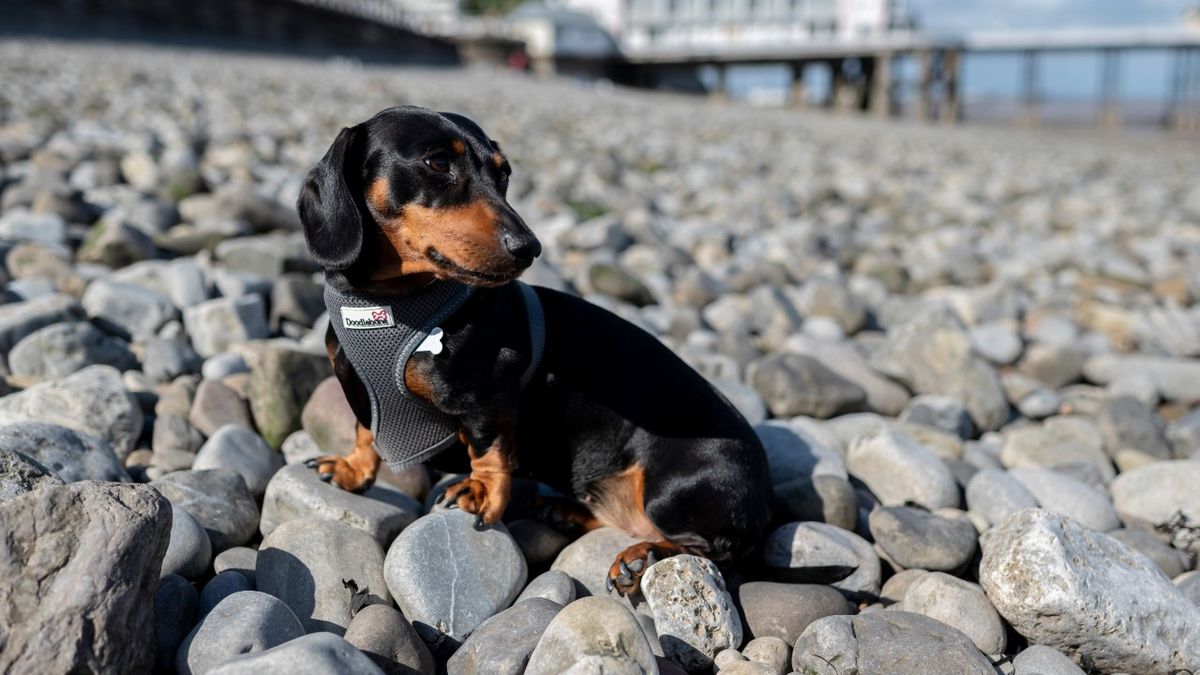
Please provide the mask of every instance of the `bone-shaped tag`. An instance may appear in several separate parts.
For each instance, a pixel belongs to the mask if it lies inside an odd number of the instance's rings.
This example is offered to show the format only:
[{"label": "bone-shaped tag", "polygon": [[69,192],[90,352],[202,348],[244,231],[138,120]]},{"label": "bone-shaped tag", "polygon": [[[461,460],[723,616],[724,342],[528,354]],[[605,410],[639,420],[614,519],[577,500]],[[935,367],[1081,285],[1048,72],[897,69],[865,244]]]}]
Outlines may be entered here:
[{"label": "bone-shaped tag", "polygon": [[429,334],[418,347],[414,352],[428,352],[434,355],[440,354],[443,350],[442,340],[443,332],[440,327],[436,327],[431,330]]}]

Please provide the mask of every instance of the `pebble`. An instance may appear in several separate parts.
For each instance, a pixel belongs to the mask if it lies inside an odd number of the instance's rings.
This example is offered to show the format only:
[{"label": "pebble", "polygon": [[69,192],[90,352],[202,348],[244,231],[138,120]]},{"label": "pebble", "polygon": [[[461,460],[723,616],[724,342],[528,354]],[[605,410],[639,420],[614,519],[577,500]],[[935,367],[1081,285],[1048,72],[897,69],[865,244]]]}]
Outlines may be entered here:
[{"label": "pebble", "polygon": [[995,670],[965,634],[932,618],[908,612],[890,610],[866,613],[855,616],[832,616],[814,621],[795,643],[791,664],[794,671],[824,675],[859,672],[909,672],[930,675],[994,675]]},{"label": "pebble", "polygon": [[901,432],[881,427],[878,431],[859,437],[850,444],[847,453],[847,466],[851,475],[864,482],[884,505],[900,505],[913,501],[928,508],[957,507],[960,503],[959,487],[949,468],[931,451]]},{"label": "pebble", "polygon": [[1050,646],[1087,661],[1100,670],[1110,672],[1165,672],[1177,669],[1195,669],[1200,662],[1200,639],[1195,627],[1200,624],[1200,610],[1185,599],[1153,562],[1108,536],[1090,530],[1058,514],[1039,509],[1025,509],[1007,518],[986,540],[978,577],[988,597],[1011,626],[1033,644]]},{"label": "pebble", "polygon": [[510,522],[506,525],[510,533],[520,548],[530,568],[541,568],[552,564],[559,554],[570,542],[570,538],[541,522],[530,519],[522,519]]},{"label": "pebble", "polygon": [[1182,574],[1191,567],[1191,557],[1186,553],[1164,543],[1146,530],[1122,528],[1108,532],[1108,535],[1149,558],[1169,577],[1173,578]]},{"label": "pebble", "polygon": [[293,639],[275,647],[262,651],[257,651],[227,661],[208,672],[214,675],[257,675],[261,673],[288,673],[292,675],[326,675],[330,673],[354,673],[364,675],[382,675],[383,671],[367,656],[341,637],[323,632],[318,632]]},{"label": "pebble", "polygon": [[1007,645],[1006,628],[999,615],[981,588],[977,585],[940,572],[930,572],[913,581],[909,586],[898,609],[928,616],[956,629],[967,635],[983,654],[999,654],[1004,652]]},{"label": "pebble", "polygon": [[64,482],[69,483],[86,480],[127,482],[131,480],[108,443],[98,437],[53,424],[38,422],[19,422],[0,426],[0,448],[17,453],[50,471]]},{"label": "pebble", "polygon": [[1130,396],[1120,396],[1106,403],[1101,409],[1096,421],[1099,428],[1104,437],[1106,452],[1115,457],[1121,450],[1128,449],[1137,450],[1158,460],[1171,459],[1171,448],[1166,436],[1166,424],[1149,406]]},{"label": "pebble", "polygon": [[356,432],[356,418],[342,390],[340,382],[333,376],[322,381],[316,388],[302,409],[301,418],[302,427],[311,437],[325,454],[346,455],[354,445]]},{"label": "pebble", "polygon": [[102,279],[91,282],[81,301],[83,307],[89,317],[107,326],[114,327],[135,340],[143,340],[154,336],[165,323],[178,317],[178,312],[170,299],[154,291],[132,284]]},{"label": "pebble", "polygon": [[841,413],[854,411],[865,403],[866,395],[861,388],[838,375],[815,359],[799,354],[783,353],[770,356],[751,365],[749,376],[750,382],[762,397],[771,413],[778,417],[805,415],[820,418],[831,417]]},{"label": "pebble", "polygon": [[254,585],[248,577],[237,571],[228,570],[215,574],[204,586],[200,594],[200,615],[205,616],[222,601],[232,594],[244,591],[255,590]]},{"label": "pebble", "polygon": [[1066,516],[1087,527],[1103,532],[1118,528],[1120,524],[1116,511],[1107,497],[1090,486],[1068,475],[1054,471],[1032,468],[1017,468],[1010,471],[1010,475],[1020,483],[1035,497],[1042,508]]},{"label": "pebble", "polygon": [[161,671],[173,670],[178,648],[194,625],[197,617],[198,599],[196,591],[192,584],[178,574],[167,574],[160,579],[154,600],[155,669]]},{"label": "pebble", "polygon": [[755,431],[761,442],[766,453],[772,483],[778,485],[795,479],[827,475],[845,479],[848,475],[843,457],[835,450],[827,446],[804,429],[786,422],[772,420],[755,425]]},{"label": "pebble", "polygon": [[1050,647],[1039,645],[1031,645],[1013,658],[1012,663],[1014,670],[1014,675],[1084,675],[1084,671],[1069,658],[1057,650]]},{"label": "pebble", "polygon": [[564,606],[543,598],[535,598],[525,602],[521,602],[491,617],[481,624],[447,662],[446,671],[448,675],[465,675],[481,672],[494,673],[498,675],[520,675],[524,673],[532,653],[546,629]]},{"label": "pebble", "polygon": [[857,498],[851,483],[845,479],[829,475],[818,475],[811,478],[799,478],[775,487],[775,501],[772,508],[774,517],[788,521],[820,521],[852,532],[856,529],[858,518]]},{"label": "pebble", "polygon": [[180,675],[199,675],[212,671],[215,667],[240,655],[264,651],[304,635],[303,627],[292,611],[283,602],[265,593],[254,591],[242,591],[226,597],[206,615],[190,632],[179,648],[175,664]]},{"label": "pebble", "polygon": [[196,389],[191,408],[188,414],[188,421],[205,436],[212,436],[225,425],[234,424],[250,429],[254,428],[247,403],[232,389],[216,380],[206,379],[200,382]]},{"label": "pebble", "polygon": [[7,355],[17,343],[40,329],[57,323],[78,321],[87,318],[84,310],[76,299],[66,295],[57,294],[32,299],[22,302],[0,305],[0,351]]},{"label": "pebble", "polygon": [[880,590],[881,580],[880,561],[870,544],[856,534],[825,523],[806,522],[787,524],[771,532],[763,545],[763,560],[774,576],[795,582],[813,582],[826,583],[840,590],[852,599],[877,596]]},{"label": "pebble", "polygon": [[205,359],[201,368],[201,373],[205,380],[221,380],[232,375],[249,372],[249,368],[242,355],[234,352],[223,352],[211,356]]},{"label": "pebble", "polygon": [[658,669],[655,658],[640,625],[631,612],[619,601],[606,597],[583,597],[563,608],[550,622],[530,656],[528,666],[524,672],[528,675],[554,675],[568,671],[606,673],[655,673]]},{"label": "pebble", "polygon": [[725,586],[725,581],[714,562],[691,555],[677,555],[658,562],[647,569],[641,580],[641,591],[649,606],[664,654],[690,670],[711,668],[715,654],[726,648],[737,648],[742,642],[743,635],[741,619]]},{"label": "pebble", "polygon": [[1048,419],[1040,425],[1033,425],[1019,428],[1006,432],[1000,458],[1007,468],[1023,467],[1052,468],[1076,462],[1087,462],[1097,465],[1107,483],[1116,474],[1111,460],[1105,450],[1103,434],[1092,422],[1080,416],[1059,416]]},{"label": "pebble", "polygon": [[899,416],[899,421],[926,426],[966,439],[972,438],[975,434],[974,426],[966,409],[960,401],[952,397],[937,395],[923,395],[912,398]]},{"label": "pebble", "polygon": [[0,398],[0,426],[26,421],[41,422],[57,425],[96,436],[110,444],[118,459],[122,459],[134,450],[143,428],[143,414],[137,402],[125,387],[117,370],[107,365],[93,365],[60,379],[37,384],[22,391]]},{"label": "pebble", "polygon": [[288,435],[301,428],[301,411],[317,386],[332,373],[332,367],[323,349],[320,353],[306,352],[278,342],[269,342],[262,345],[250,374],[248,396],[255,427],[272,448],[279,448]]},{"label": "pebble", "polygon": [[211,543],[207,534],[198,521],[185,510],[172,504],[172,523],[169,544],[161,565],[161,576],[176,575],[188,578],[194,578],[202,575],[207,569],[212,558]]},{"label": "pebble", "polygon": [[122,371],[137,368],[137,361],[123,340],[107,335],[87,322],[70,322],[49,325],[34,332],[24,338],[14,346],[8,357],[10,369],[13,374],[42,379],[55,379],[66,376],[90,365],[102,364],[111,366]]},{"label": "pebble", "polygon": [[253,584],[256,564],[257,550],[248,547],[238,546],[227,549],[216,555],[213,559],[213,570],[216,575],[226,570],[235,571],[243,575]]},{"label": "pebble", "polygon": [[510,605],[524,587],[527,577],[527,567],[519,549],[503,527],[498,524],[479,531],[474,528],[475,516],[459,510],[435,511],[420,518],[403,530],[389,548],[384,565],[384,574],[388,588],[406,617],[412,621],[426,643],[446,642],[459,643],[470,635],[482,622]]},{"label": "pebble", "polygon": [[1192,460],[1176,460],[1155,463],[1120,474],[1111,485],[1112,500],[1117,513],[1124,521],[1153,525],[1168,523],[1177,512],[1194,522],[1200,522],[1200,495],[1195,487],[1200,484],[1200,462]]},{"label": "pebble", "polygon": [[259,295],[248,295],[235,298],[217,298],[186,308],[183,313],[183,321],[192,342],[192,346],[201,357],[210,357],[225,352],[233,345],[247,341],[267,338],[269,334],[265,303]]},{"label": "pebble", "polygon": [[[282,599],[303,623],[307,632],[327,631],[342,635],[349,626],[357,602],[392,604],[392,595],[384,578],[384,552],[378,542],[365,532],[340,523],[313,519],[298,519],[282,524],[263,539],[256,558],[255,577],[256,589]],[[405,613],[416,621],[418,615]]]},{"label": "pebble", "polygon": [[791,584],[763,581],[751,581],[743,584],[737,589],[741,613],[752,638],[778,637],[791,646],[812,622],[826,616],[854,613],[855,608],[840,591],[830,586],[814,584]]},{"label": "pebble", "polygon": [[742,655],[752,662],[760,663],[768,667],[768,672],[777,675],[784,675],[790,671],[791,651],[790,645],[780,638],[771,636],[752,639],[742,650]]},{"label": "pebble", "polygon": [[971,345],[978,354],[997,366],[1011,365],[1019,359],[1024,349],[1024,345],[1020,335],[1003,322],[996,322],[972,326],[969,330]]},{"label": "pebble", "polygon": [[205,443],[196,455],[192,468],[198,471],[218,468],[234,471],[240,475],[254,497],[263,495],[270,480],[277,470],[283,466],[283,457],[279,452],[268,447],[261,437],[247,427],[237,424],[228,424],[217,430]]},{"label": "pebble", "polygon": [[1153,381],[1161,398],[1170,401],[1200,401],[1200,362],[1195,359],[1135,354],[1131,355],[1099,354],[1088,359],[1084,366],[1084,373],[1089,381],[1103,385],[1117,379],[1132,376],[1144,376]]},{"label": "pebble", "polygon": [[998,524],[1013,513],[1025,508],[1038,507],[1038,501],[1028,489],[1006,471],[990,468],[976,472],[967,484],[965,493],[967,506],[969,510],[980,515],[991,524]]},{"label": "pebble", "polygon": [[214,469],[201,471],[188,470],[171,473],[154,480],[150,485],[156,488],[174,504],[189,512],[204,527],[210,538],[213,552],[218,554],[226,549],[245,544],[253,537],[259,518],[259,511],[255,500],[239,474],[225,469]]},{"label": "pebble", "polygon": [[301,464],[292,464],[277,471],[267,484],[263,501],[259,529],[265,537],[286,522],[299,519],[317,519],[344,524],[366,532],[383,546],[389,545],[402,530],[412,524],[422,512],[422,505],[401,492],[378,483],[361,494],[352,493],[321,480],[316,471]]},{"label": "pebble", "polygon": [[398,610],[389,605],[372,604],[361,608],[354,616],[344,635],[344,639],[365,654],[387,675],[435,675],[436,665],[433,657],[413,627]]},{"label": "pebble", "polygon": [[562,606],[566,606],[576,599],[575,583],[567,574],[559,570],[548,570],[533,579],[515,600],[514,605],[518,604],[527,599],[540,598],[548,600]]},{"label": "pebble", "polygon": [[906,389],[873,369],[863,355],[849,343],[818,339],[801,335],[791,335],[784,345],[786,350],[814,358],[841,377],[862,389],[866,396],[866,407],[876,413],[892,416],[900,414],[911,396]]},{"label": "pebble", "polygon": [[588,532],[564,548],[552,564],[550,569],[564,572],[574,580],[576,589],[577,597],[595,596],[607,596],[606,580],[610,568],[617,555],[622,551],[638,542],[638,540],[614,528],[603,527]]},{"label": "pebble", "polygon": [[875,509],[869,517],[869,529],[877,545],[886,554],[886,558],[904,569],[914,568],[935,571],[955,572],[963,569],[977,551],[977,532],[969,520],[961,517],[946,518],[916,508],[906,507],[884,507]]}]

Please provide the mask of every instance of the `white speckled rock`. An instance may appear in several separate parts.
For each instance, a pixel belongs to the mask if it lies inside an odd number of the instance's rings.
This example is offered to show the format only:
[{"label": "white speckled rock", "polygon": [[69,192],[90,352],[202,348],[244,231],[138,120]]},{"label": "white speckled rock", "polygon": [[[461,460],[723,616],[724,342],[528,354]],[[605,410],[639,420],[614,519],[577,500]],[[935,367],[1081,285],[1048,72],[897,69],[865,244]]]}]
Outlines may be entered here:
[{"label": "white speckled rock", "polygon": [[1003,617],[1032,643],[1050,646],[1089,662],[1101,671],[1134,673],[1200,669],[1200,609],[1190,603],[1152,561],[1112,538],[1083,527],[1062,516],[1042,509],[1025,509],[1014,514],[993,530],[986,540],[979,578],[989,598]]},{"label": "white speckled rock", "polygon": [[1200,521],[1200,461],[1190,460],[1176,460],[1156,463],[1120,474],[1111,485],[1113,501],[1117,511],[1123,519],[1155,525],[1167,522],[1178,511],[1194,521]]},{"label": "white speckled rock", "polygon": [[740,617],[726,588],[724,579],[714,562],[688,554],[669,558],[652,565],[643,576],[641,583],[642,592],[649,606],[665,655],[677,661],[689,670],[711,668],[713,658],[721,649],[739,647],[743,637]]},{"label": "white speckled rock", "polygon": [[1112,505],[1105,496],[1090,486],[1070,476],[1052,470],[1033,468],[1016,468],[1008,472],[1036,498],[1042,508],[1064,515],[1087,527],[1104,532],[1120,527],[1120,522]]},{"label": "white speckled rock", "polygon": [[924,615],[957,629],[967,635],[984,654],[999,654],[1003,652],[1007,644],[1005,627],[999,615],[981,588],[977,585],[940,572],[932,572],[919,578],[910,585],[898,609]]}]

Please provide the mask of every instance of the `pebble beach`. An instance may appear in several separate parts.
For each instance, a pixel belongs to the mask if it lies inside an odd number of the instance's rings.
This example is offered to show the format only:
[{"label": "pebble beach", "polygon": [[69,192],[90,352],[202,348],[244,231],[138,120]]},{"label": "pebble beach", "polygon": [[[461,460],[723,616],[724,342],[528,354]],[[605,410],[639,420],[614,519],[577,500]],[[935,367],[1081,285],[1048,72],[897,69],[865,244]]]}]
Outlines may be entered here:
[{"label": "pebble beach", "polygon": [[[726,673],[734,675],[1194,673],[1200,660],[1200,138],[1162,134],[883,123],[478,69],[420,69],[262,54],[6,39],[0,49],[0,578],[0,673],[179,673],[183,675],[374,673]],[[545,248],[523,280],[578,294],[656,335],[723,393],[756,429],[768,456],[776,522],[752,559],[724,566],[687,554],[653,563],[630,598],[606,592],[604,579],[615,555],[635,541],[619,530],[563,531],[527,505],[550,487],[519,479],[503,524],[477,531],[473,516],[434,504],[457,477],[422,468],[383,473],[371,490],[355,495],[321,481],[305,461],[354,447],[354,419],[326,357],[322,272],[309,256],[294,205],[305,175],[341,129],[401,103],[467,114],[500,143],[514,168],[508,197]]]}]

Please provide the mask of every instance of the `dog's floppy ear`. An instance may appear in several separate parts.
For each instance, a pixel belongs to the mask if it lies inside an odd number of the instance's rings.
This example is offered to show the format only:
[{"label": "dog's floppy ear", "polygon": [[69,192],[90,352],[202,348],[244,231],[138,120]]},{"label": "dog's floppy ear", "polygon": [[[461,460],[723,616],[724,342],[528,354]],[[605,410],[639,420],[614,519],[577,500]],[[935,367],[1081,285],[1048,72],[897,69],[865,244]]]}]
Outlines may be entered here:
[{"label": "dog's floppy ear", "polygon": [[[339,271],[349,268],[359,256],[364,238],[362,216],[354,190],[361,190],[359,174],[360,167],[354,164],[359,133],[358,127],[342,129],[323,158],[309,173],[299,197],[297,206],[308,246],[315,261],[325,269]],[[347,170],[352,173],[348,181]]]}]

